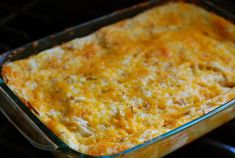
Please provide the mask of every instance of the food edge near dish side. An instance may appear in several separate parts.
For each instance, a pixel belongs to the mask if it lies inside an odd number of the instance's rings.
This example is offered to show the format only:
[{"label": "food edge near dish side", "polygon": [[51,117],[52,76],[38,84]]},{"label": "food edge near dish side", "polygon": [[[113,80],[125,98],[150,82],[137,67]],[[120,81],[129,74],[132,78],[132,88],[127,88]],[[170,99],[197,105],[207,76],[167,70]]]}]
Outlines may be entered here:
[{"label": "food edge near dish side", "polygon": [[92,155],[108,155],[119,152],[158,136],[205,114],[219,106],[233,99],[235,95],[233,85],[235,63],[233,61],[235,49],[234,41],[235,29],[233,24],[218,16],[193,5],[180,2],[166,4],[146,11],[133,18],[121,21],[109,26],[104,27],[85,37],[75,39],[64,44],[44,51],[27,59],[11,62],[3,65],[2,74],[5,82],[11,89],[34,113],[48,127],[60,138],[72,148],[78,151]]}]

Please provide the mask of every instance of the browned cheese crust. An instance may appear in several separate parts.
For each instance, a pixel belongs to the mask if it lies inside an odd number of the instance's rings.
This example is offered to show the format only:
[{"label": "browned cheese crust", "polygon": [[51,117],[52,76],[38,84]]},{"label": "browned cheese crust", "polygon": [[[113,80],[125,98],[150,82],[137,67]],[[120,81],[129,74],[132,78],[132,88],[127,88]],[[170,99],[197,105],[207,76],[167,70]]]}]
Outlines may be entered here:
[{"label": "browned cheese crust", "polygon": [[78,151],[92,155],[107,155],[117,153],[137,145],[171,130],[205,114],[224,103],[228,102],[235,97],[234,89],[235,75],[235,26],[223,18],[191,4],[181,3],[171,3],[145,11],[133,18],[125,20],[103,28],[83,38],[78,38],[56,47],[47,50],[23,60],[8,63],[3,66],[2,74],[6,83],[11,89],[34,113],[38,118],[60,138],[71,147]]}]

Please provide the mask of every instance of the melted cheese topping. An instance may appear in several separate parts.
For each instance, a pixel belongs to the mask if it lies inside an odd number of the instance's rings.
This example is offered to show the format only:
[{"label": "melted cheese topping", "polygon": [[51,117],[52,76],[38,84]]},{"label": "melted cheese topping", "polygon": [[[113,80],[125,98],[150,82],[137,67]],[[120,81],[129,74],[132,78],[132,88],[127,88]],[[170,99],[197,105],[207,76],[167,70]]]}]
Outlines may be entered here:
[{"label": "melted cheese topping", "polygon": [[229,101],[235,97],[234,89],[235,79],[235,26],[221,17],[190,4],[182,3],[171,3],[151,9],[131,19],[125,20],[103,28],[83,38],[78,38],[61,45],[25,59],[5,64],[2,70],[2,74],[7,84],[35,114],[48,127],[69,146],[78,151],[92,155],[106,155],[117,153],[153,138],[182,125],[212,110],[220,105]]}]

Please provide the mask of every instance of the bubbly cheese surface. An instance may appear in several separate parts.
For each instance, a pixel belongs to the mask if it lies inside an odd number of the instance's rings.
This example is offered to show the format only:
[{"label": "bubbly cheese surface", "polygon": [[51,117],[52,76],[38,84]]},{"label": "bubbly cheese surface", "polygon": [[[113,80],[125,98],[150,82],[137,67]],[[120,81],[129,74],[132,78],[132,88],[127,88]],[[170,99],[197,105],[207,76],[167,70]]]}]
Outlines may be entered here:
[{"label": "bubbly cheese surface", "polygon": [[78,38],[56,47],[44,51],[35,56],[5,64],[2,69],[2,75],[6,83],[16,94],[34,113],[38,118],[60,138],[71,147],[76,150],[91,155],[108,155],[120,152],[158,136],[184,124],[235,98],[234,86],[235,82],[235,26],[223,18],[191,4],[175,2],[156,7],[142,13],[133,18],[121,21],[109,26],[104,27],[86,37]]}]

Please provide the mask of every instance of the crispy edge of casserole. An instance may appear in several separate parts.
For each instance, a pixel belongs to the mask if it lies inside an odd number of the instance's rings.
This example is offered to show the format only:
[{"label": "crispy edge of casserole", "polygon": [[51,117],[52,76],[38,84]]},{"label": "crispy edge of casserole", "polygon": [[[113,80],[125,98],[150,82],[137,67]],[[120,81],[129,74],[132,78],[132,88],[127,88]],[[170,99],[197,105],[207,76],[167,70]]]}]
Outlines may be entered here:
[{"label": "crispy edge of casserole", "polygon": [[32,111],[38,118],[60,138],[72,148],[78,151],[92,155],[108,155],[120,152],[167,132],[205,114],[224,103],[232,100],[235,96],[234,88],[235,78],[235,26],[223,18],[191,4],[178,2],[152,8],[132,18],[104,27],[93,33],[82,38],[78,38],[25,59],[4,64],[1,72],[5,82],[11,89]]}]

